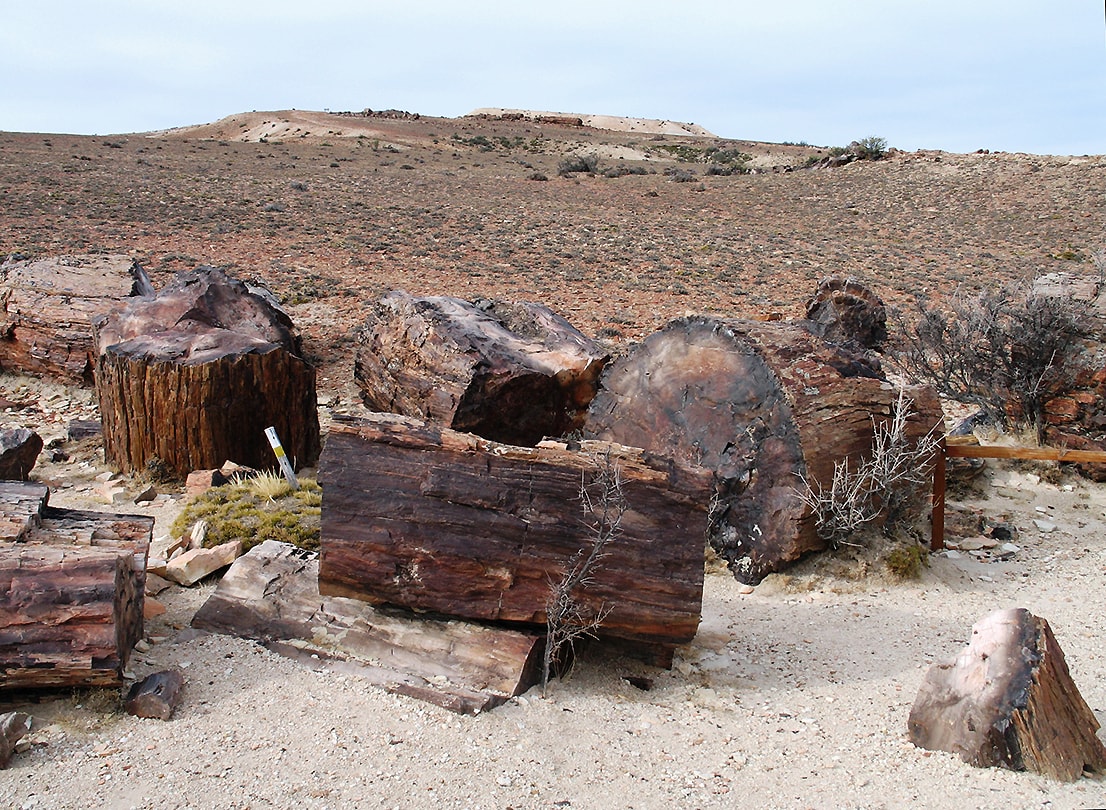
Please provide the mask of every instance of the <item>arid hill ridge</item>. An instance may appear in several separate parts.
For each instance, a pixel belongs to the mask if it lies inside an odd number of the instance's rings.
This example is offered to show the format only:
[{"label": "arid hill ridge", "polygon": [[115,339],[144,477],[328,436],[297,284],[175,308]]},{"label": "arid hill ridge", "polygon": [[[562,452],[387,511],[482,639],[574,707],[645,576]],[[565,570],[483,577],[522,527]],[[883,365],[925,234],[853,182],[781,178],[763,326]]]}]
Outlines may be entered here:
[{"label": "arid hill ridge", "polygon": [[[830,169],[802,168],[829,153],[825,148],[791,144],[767,144],[693,135],[653,135],[496,117],[436,118],[396,112],[343,114],[289,111],[246,113],[209,124],[147,134],[100,136],[0,133],[0,154],[6,209],[0,220],[0,255],[44,256],[93,251],[120,252],[138,257],[158,285],[175,270],[207,263],[268,284],[288,305],[319,362],[342,363],[364,306],[392,288],[419,294],[521,298],[546,303],[584,330],[616,344],[641,338],[673,317],[692,311],[751,317],[771,312],[797,316],[820,278],[834,274],[859,276],[890,301],[908,305],[918,295],[935,296],[1056,270],[1096,273],[1092,256],[1103,247],[1101,201],[1106,194],[1106,158],[891,150],[887,158]],[[711,168],[720,157],[738,158],[753,173],[721,175]],[[592,156],[594,172],[559,172],[571,156]]]}]

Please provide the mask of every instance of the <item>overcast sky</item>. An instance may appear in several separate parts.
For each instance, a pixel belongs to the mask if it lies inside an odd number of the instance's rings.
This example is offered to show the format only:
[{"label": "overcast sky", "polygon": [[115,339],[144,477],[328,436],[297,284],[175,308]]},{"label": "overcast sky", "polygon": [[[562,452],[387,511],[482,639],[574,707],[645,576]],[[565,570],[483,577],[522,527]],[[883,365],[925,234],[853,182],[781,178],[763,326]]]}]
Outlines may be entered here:
[{"label": "overcast sky", "polygon": [[619,0],[477,1],[271,0],[79,0],[75,2],[6,0],[0,18],[0,130],[113,135],[203,123],[246,110],[395,108],[437,116],[459,116],[483,106],[668,119],[696,123],[726,138],[836,145],[874,134],[903,149],[931,148],[965,152],[981,149],[1057,154],[1106,154],[1106,29],[1103,6],[1091,0],[841,0],[716,0]]}]

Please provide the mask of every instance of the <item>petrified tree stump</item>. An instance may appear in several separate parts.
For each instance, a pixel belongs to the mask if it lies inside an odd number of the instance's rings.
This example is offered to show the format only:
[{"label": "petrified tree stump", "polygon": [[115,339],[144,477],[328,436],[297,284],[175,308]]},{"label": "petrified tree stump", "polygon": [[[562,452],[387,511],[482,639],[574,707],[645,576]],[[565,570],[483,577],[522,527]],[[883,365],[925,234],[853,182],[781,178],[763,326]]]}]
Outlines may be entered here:
[{"label": "petrified tree stump", "polygon": [[491,708],[536,684],[542,647],[540,635],[453,621],[384,613],[360,600],[319,595],[317,555],[274,541],[264,541],[236,561],[192,620],[193,627],[260,641],[278,652],[306,654],[345,662],[366,678],[390,691],[411,695],[464,714]]},{"label": "petrified tree stump", "polygon": [[[802,478],[829,486],[835,461],[848,457],[857,461],[871,453],[874,419],[890,419],[898,395],[869,356],[830,344],[796,324],[689,317],[672,322],[608,368],[590,412],[587,431],[595,436],[715,470],[720,494],[713,511],[710,541],[740,581],[755,583],[805,554],[825,548],[798,494]],[[930,388],[911,389],[913,415],[908,432],[916,440],[942,421],[939,400]]]},{"label": "petrified tree stump", "polygon": [[537,304],[481,301],[474,304],[448,297],[416,298],[399,291],[387,295],[372,309],[360,334],[354,372],[367,408],[423,418],[457,429],[510,444],[533,445],[546,436],[560,436],[581,426],[608,356],[600,347],[546,307]]},{"label": "petrified tree stump", "polygon": [[560,580],[578,552],[588,553],[595,521],[582,508],[581,493],[609,458],[620,476],[625,511],[620,532],[607,543],[603,557],[578,597],[587,615],[605,614],[598,634],[665,648],[692,640],[700,619],[706,510],[712,486],[711,472],[606,443],[589,443],[579,452],[557,447],[523,448],[499,444],[401,416],[378,414],[369,419],[344,421],[331,428],[318,473],[325,492],[321,537],[320,590],[325,593],[474,619],[544,625],[552,584]]},{"label": "petrified tree stump", "polygon": [[0,688],[118,685],[135,642],[142,637],[145,570],[154,518],[51,508],[47,506],[48,488],[37,484],[2,482],[0,490]]},{"label": "petrified tree stump", "polygon": [[144,270],[130,257],[118,255],[88,255],[5,262],[0,268],[0,301],[4,305],[0,317],[0,369],[64,379],[84,384],[93,383],[94,356],[92,320],[130,296],[153,295],[153,288]]},{"label": "petrified tree stump", "polygon": [[314,370],[300,355],[299,344],[287,315],[216,268],[203,267],[181,274],[155,296],[139,299],[95,322],[98,351],[96,377],[107,460],[126,473],[141,470],[155,458],[181,479],[194,469],[217,468],[229,459],[256,467],[273,467],[274,457],[263,430],[274,425],[289,458],[299,465],[312,465],[317,458],[320,444]]},{"label": "petrified tree stump", "polygon": [[966,762],[980,767],[999,766],[1015,770],[1031,770],[1066,782],[1079,778],[1085,769],[1100,773],[1106,771],[1106,748],[1095,734],[1100,725],[1073,682],[1063,654],[1047,622],[1023,609],[999,610],[974,624],[969,645],[953,660],[932,666],[927,675],[909,716],[909,738],[919,747],[956,753]]}]

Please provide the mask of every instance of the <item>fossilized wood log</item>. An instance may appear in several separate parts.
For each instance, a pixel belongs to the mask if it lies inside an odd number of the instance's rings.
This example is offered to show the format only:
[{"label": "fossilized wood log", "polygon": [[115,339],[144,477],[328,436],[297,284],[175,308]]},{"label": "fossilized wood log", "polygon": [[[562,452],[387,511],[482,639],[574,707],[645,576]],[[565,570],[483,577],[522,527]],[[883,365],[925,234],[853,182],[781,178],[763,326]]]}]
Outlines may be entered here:
[{"label": "fossilized wood log", "polygon": [[0,268],[0,369],[65,379],[85,384],[93,383],[94,356],[92,320],[130,297],[153,294],[153,289],[144,270],[130,257],[118,255],[88,255],[5,262]]},{"label": "fossilized wood log", "polygon": [[[710,544],[725,558],[738,580],[755,583],[808,553],[825,548],[797,492],[803,479],[829,486],[835,462],[848,457],[856,462],[871,453],[874,419],[890,419],[898,395],[869,356],[830,344],[796,324],[691,317],[673,321],[608,368],[590,412],[587,432],[595,437],[634,446],[687,463],[701,464],[714,470],[719,480],[719,499],[712,517]],[[908,431],[913,441],[941,423],[940,401],[930,388],[909,389],[913,412]]]},{"label": "fossilized wood log", "polygon": [[587,443],[581,452],[555,447],[524,448],[500,444],[400,416],[379,413],[370,418],[339,423],[330,429],[318,476],[324,488],[321,541],[320,588],[324,594],[347,596],[465,618],[544,625],[551,583],[560,581],[574,554],[590,549],[589,516],[582,515],[581,484],[589,482],[608,452],[620,475],[625,512],[620,533],[610,541],[580,600],[589,615],[607,611],[599,634],[646,644],[677,645],[693,639],[700,619],[706,511],[712,488],[711,472],[606,443]]},{"label": "fossilized wood log", "polygon": [[38,485],[0,482],[0,506],[4,519],[0,525],[0,688],[118,685],[132,648],[143,632],[143,605],[146,561],[154,518],[53,508],[46,505],[46,488]]},{"label": "fossilized wood log", "polygon": [[366,406],[373,410],[425,418],[462,431],[511,444],[532,445],[548,436],[559,436],[582,426],[598,378],[609,356],[561,317],[539,304],[480,301],[474,304],[448,297],[416,298],[402,292],[392,292],[374,306],[360,332],[354,372]]},{"label": "fossilized wood log", "polygon": [[966,762],[980,767],[999,766],[1015,770],[1029,770],[1068,782],[1079,778],[1085,769],[1098,773],[1106,772],[1106,748],[1096,735],[1099,723],[1074,684],[1063,653],[1046,621],[1021,608],[993,612],[973,626],[971,642],[955,659],[931,666],[909,716],[909,738],[919,747],[956,753]]},{"label": "fossilized wood log", "polygon": [[125,472],[141,471],[155,457],[181,479],[194,469],[217,468],[229,459],[253,466],[271,468],[275,461],[263,430],[274,425],[290,460],[299,465],[311,465],[317,460],[320,440],[315,387],[315,370],[298,355],[299,346],[286,315],[244,285],[213,268],[203,267],[180,275],[153,298],[140,299],[96,321],[97,355],[96,378],[107,461]]},{"label": "fossilized wood log", "polygon": [[15,712],[8,712],[0,715],[0,769],[6,769],[10,763],[11,758],[15,752],[17,743],[30,731],[32,723],[31,717],[25,713]]},{"label": "fossilized wood log", "polygon": [[180,702],[184,685],[184,675],[178,670],[165,670],[152,674],[132,685],[125,699],[124,705],[127,713],[142,718],[169,720]]},{"label": "fossilized wood log", "polygon": [[830,277],[822,280],[806,306],[806,321],[804,325],[817,335],[832,343],[853,344],[864,349],[879,349],[887,339],[886,310],[884,303],[870,288],[853,278]]},{"label": "fossilized wood log", "polygon": [[0,479],[26,481],[43,447],[43,440],[35,431],[25,428],[0,430]]},{"label": "fossilized wood log", "polygon": [[463,713],[489,709],[535,684],[540,666],[542,639],[539,635],[457,621],[436,620],[380,611],[360,600],[319,595],[317,556],[277,541],[265,541],[237,560],[193,619],[193,627],[262,641],[280,653],[305,657],[314,654],[331,663],[342,661],[387,690],[411,695]]}]

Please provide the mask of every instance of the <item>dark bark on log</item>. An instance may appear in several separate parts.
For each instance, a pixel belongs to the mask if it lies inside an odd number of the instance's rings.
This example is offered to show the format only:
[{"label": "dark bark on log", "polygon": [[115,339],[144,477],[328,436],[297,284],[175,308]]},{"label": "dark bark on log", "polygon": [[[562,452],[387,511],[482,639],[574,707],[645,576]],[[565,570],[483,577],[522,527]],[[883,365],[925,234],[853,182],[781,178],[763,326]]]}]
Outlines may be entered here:
[{"label": "dark bark on log", "polygon": [[0,369],[63,379],[87,385],[93,382],[94,355],[92,321],[129,297],[153,294],[153,289],[144,270],[130,257],[115,255],[90,255],[7,262],[0,268]]},{"label": "dark bark on log", "polygon": [[27,427],[0,431],[0,479],[26,481],[44,445],[41,436]]},{"label": "dark bark on log", "polygon": [[1029,770],[1068,782],[1079,778],[1085,769],[1098,773],[1106,772],[1106,748],[1095,734],[1100,725],[1073,682],[1063,654],[1047,622],[1022,609],[996,611],[974,625],[971,644],[953,660],[931,667],[909,715],[909,739],[919,747],[956,753],[966,762],[981,767],[998,766],[1016,770]]},{"label": "dark bark on log", "polygon": [[448,297],[418,298],[394,291],[377,303],[360,332],[355,372],[366,406],[373,410],[414,416],[505,443],[533,445],[545,437],[564,435],[582,425],[608,355],[560,316],[538,304],[481,301],[474,304]]},{"label": "dark bark on log", "polygon": [[142,718],[169,720],[180,702],[184,684],[183,674],[178,670],[166,670],[151,674],[131,687],[125,700],[125,709],[128,714]]},{"label": "dark bark on log", "polygon": [[24,713],[14,712],[10,712],[0,715],[0,769],[6,769],[15,751],[17,743],[30,731],[32,723],[30,716]]},{"label": "dark bark on log", "polygon": [[0,507],[4,518],[0,525],[0,688],[29,688],[70,686],[119,685],[132,648],[142,635],[145,568],[154,519],[143,516],[117,515],[47,507],[45,486],[0,482]]},{"label": "dark bark on log", "polygon": [[320,581],[321,592],[475,619],[544,625],[551,584],[560,580],[572,556],[592,543],[580,499],[581,483],[591,480],[597,458],[608,451],[620,472],[626,510],[620,534],[612,540],[580,599],[591,616],[609,609],[598,634],[647,644],[678,645],[694,638],[701,611],[706,510],[713,479],[706,469],[679,465],[628,448],[592,442],[581,453],[553,447],[526,448],[503,445],[403,417],[382,414],[333,426],[318,472],[325,494],[322,519]]},{"label": "dark bark on log", "polygon": [[314,369],[298,355],[298,341],[286,316],[240,282],[230,280],[220,271],[206,267],[182,274],[154,298],[141,299],[97,322],[98,353],[96,376],[107,461],[125,472],[140,471],[156,457],[170,473],[182,478],[195,469],[220,467],[227,459],[266,469],[276,464],[263,430],[274,425],[289,458],[297,465],[308,466],[317,460],[320,443]]},{"label": "dark bark on log", "polygon": [[543,642],[537,635],[455,621],[443,621],[384,613],[359,600],[319,595],[317,557],[287,544],[266,540],[235,562],[207,602],[197,612],[192,623],[196,628],[259,640],[279,652],[296,657],[318,655],[332,666],[340,661],[389,691],[407,694],[465,714],[488,709],[536,684]]},{"label": "dark bark on log", "polygon": [[[857,461],[871,453],[874,419],[885,420],[891,416],[898,395],[871,358],[825,342],[799,325],[693,317],[675,320],[607,369],[591,408],[587,431],[598,438],[640,447],[683,463],[701,464],[716,471],[720,496],[712,515],[710,544],[725,558],[738,579],[751,584],[826,545],[816,534],[809,513],[798,496],[802,477],[829,486],[835,461],[848,457]],[[941,422],[940,402],[931,388],[909,389],[915,415],[910,421],[909,434],[915,440]]]}]

